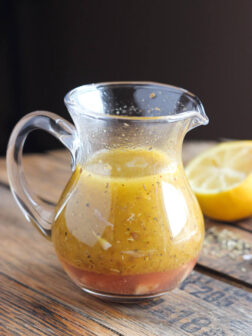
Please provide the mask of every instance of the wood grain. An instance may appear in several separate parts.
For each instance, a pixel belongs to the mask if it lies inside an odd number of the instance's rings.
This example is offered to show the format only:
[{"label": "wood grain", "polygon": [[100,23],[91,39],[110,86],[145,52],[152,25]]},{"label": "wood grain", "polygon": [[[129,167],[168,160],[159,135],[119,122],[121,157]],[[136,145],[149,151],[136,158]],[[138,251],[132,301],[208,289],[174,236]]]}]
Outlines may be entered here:
[{"label": "wood grain", "polygon": [[[130,336],[149,335],[194,335],[198,336],[239,335],[250,335],[252,327],[252,295],[250,290],[252,282],[252,263],[238,258],[230,258],[228,252],[219,258],[211,254],[211,249],[218,248],[213,245],[203,250],[199,260],[199,269],[204,266],[210,276],[194,271],[183,283],[180,288],[161,298],[133,305],[109,304],[93,298],[84,293],[72,283],[63,271],[55,255],[52,244],[44,239],[25,219],[15,203],[9,190],[4,159],[0,159],[0,284],[0,335],[19,335],[125,335]],[[64,151],[53,151],[47,154],[24,156],[25,173],[32,188],[43,198],[55,203],[71,173],[70,164],[70,156]],[[233,224],[219,223],[206,219],[206,228],[215,227],[219,230],[230,230],[241,239],[252,243],[251,229],[252,219]],[[184,147],[184,161],[187,162],[194,156],[214,143],[187,143]],[[238,288],[235,283],[226,279],[239,280],[242,288]],[[218,277],[221,281],[215,279],[211,270],[218,273]]]},{"label": "wood grain", "polygon": [[[23,162],[26,175],[31,188],[37,192],[41,197],[53,203],[57,202],[64,187],[71,174],[71,170],[70,165],[71,161],[69,152],[65,150],[53,151],[46,154],[24,156]],[[202,250],[201,256],[199,260],[199,264],[213,270],[217,270],[236,279],[241,280],[252,285],[252,267],[251,262],[243,260],[240,257],[235,259],[230,257],[228,252],[221,258],[209,254],[207,250]],[[252,218],[238,222],[232,225],[224,223],[219,223],[206,218],[206,227],[215,227],[219,230],[225,229],[230,230],[246,241],[252,242]],[[183,157],[185,165],[192,158],[201,152],[213,146],[216,142],[186,142],[183,148]],[[8,186],[8,181],[4,159],[0,159],[0,182]]]},{"label": "wood grain", "polygon": [[[32,154],[23,157],[23,163],[25,175],[27,181],[31,189],[42,198],[48,201],[56,203],[60,196],[63,189],[69,178],[71,174],[70,160],[63,163],[56,159],[52,159],[52,157],[48,155],[44,154]],[[0,159],[0,183],[7,185],[9,184],[6,169],[6,164],[4,159]],[[63,153],[67,156],[66,151]]]},{"label": "wood grain", "polygon": [[15,279],[0,272],[0,280],[1,286],[0,299],[1,321],[4,325],[0,326],[1,335],[8,335],[12,334],[25,335],[50,335],[54,334],[61,335],[94,335],[98,334],[107,335],[118,335],[118,333],[111,328],[107,328],[91,317],[84,313],[78,312],[73,308],[51,297],[40,291],[32,289],[28,286]]},{"label": "wood grain", "polygon": [[63,271],[54,253],[52,244],[44,239],[23,217],[8,190],[0,187],[1,200],[0,205],[0,235],[1,239],[0,250],[0,282],[1,286],[0,297],[0,307],[1,335],[130,335],[134,336],[145,335],[236,335],[248,335],[251,326],[252,302],[252,294],[246,291],[216,280],[207,276],[195,272],[182,284],[181,288],[175,290],[164,297],[139,304],[128,305],[105,303],[91,297],[84,293],[71,282]]},{"label": "wood grain", "polygon": [[[236,279],[242,280],[249,285],[252,285],[252,266],[250,261],[244,260],[242,251],[236,255],[217,242],[212,242],[209,244],[205,243],[198,262],[199,264],[218,271],[231,276]],[[252,253],[252,234],[237,227],[221,223],[215,223],[209,219],[206,219],[205,222],[207,229],[214,227],[216,230],[216,232],[222,232],[224,229],[227,232],[232,234],[233,239],[239,240],[243,244],[251,245],[249,253]]]},{"label": "wood grain", "polygon": [[237,223],[235,223],[236,225],[242,229],[249,231],[247,232],[252,232],[252,222],[251,218],[247,218],[247,219],[242,220]]}]

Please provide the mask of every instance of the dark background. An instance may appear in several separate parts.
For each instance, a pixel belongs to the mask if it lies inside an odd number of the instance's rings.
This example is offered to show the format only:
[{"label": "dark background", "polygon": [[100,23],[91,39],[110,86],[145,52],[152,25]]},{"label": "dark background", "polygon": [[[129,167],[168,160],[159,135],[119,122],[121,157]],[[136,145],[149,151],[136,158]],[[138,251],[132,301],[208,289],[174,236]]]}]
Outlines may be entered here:
[{"label": "dark background", "polygon": [[[104,81],[133,80],[151,80],[183,87],[199,96],[210,119],[210,126],[198,128],[186,137],[192,139],[251,138],[252,108],[252,0],[213,0],[209,1],[197,0],[134,0],[101,1],[69,0],[54,1],[38,0],[0,1],[0,23],[1,27],[0,60],[1,69],[0,82],[0,100],[1,104],[0,121],[0,154],[4,155],[11,130],[15,124],[23,115],[37,109],[49,110],[69,119],[63,100],[64,95],[71,89],[82,84]],[[31,151],[45,150],[59,145],[51,136],[41,132],[35,132],[29,139],[27,149]]]}]

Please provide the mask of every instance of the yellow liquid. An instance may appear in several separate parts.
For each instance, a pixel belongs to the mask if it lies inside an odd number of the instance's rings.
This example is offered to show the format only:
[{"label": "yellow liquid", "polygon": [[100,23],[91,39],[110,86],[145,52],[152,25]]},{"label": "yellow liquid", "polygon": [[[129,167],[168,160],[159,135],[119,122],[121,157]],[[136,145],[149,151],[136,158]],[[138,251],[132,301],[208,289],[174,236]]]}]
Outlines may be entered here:
[{"label": "yellow liquid", "polygon": [[[99,152],[82,166],[77,167],[59,201],[56,218],[53,227],[52,236],[56,251],[67,272],[81,285],[104,291],[132,294],[137,293],[146,293],[170,289],[185,277],[195,263],[200,251],[204,234],[203,219],[196,200],[189,190],[182,166],[171,160],[163,153],[158,151],[142,149],[130,150],[118,150]],[[139,287],[144,279],[152,285],[145,286]],[[155,285],[159,278],[163,278],[161,286]],[[121,287],[117,290],[118,279],[122,280]],[[124,282],[128,282],[128,288],[123,287]],[[99,275],[103,277],[103,283],[99,281]]]}]

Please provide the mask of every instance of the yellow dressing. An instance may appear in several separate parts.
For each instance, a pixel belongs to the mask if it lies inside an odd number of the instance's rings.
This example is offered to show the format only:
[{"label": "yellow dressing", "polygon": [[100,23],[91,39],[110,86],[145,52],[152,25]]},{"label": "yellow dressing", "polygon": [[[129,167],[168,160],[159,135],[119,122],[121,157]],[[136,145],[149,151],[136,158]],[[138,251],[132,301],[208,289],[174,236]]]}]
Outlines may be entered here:
[{"label": "yellow dressing", "polygon": [[92,157],[82,166],[78,165],[63,193],[58,204],[52,234],[52,238],[58,255],[67,263],[79,269],[102,274],[108,274],[129,275],[162,272],[179,268],[197,257],[200,250],[204,234],[204,228],[202,216],[197,203],[187,184],[181,164],[169,159],[163,152],[141,148],[132,150],[119,149],[101,152]]}]

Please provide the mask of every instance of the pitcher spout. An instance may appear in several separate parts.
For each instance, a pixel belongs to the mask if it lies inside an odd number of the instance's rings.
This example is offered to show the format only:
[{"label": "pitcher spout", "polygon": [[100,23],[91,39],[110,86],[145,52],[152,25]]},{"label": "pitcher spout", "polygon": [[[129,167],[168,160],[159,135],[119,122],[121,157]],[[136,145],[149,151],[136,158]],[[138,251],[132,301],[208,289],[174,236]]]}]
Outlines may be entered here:
[{"label": "pitcher spout", "polygon": [[209,120],[204,111],[203,106],[201,112],[197,111],[188,112],[188,115],[190,112],[190,116],[187,117],[190,118],[190,122],[189,124],[188,131],[189,131],[199,126],[203,125],[207,125],[209,122]]},{"label": "pitcher spout", "polygon": [[189,129],[190,130],[197,127],[201,125],[206,125],[209,123],[209,119],[206,114],[204,109],[203,105],[199,99],[199,98],[194,95],[194,98],[197,103],[197,107],[196,111],[193,111],[193,115],[194,114],[191,118],[191,121]]},{"label": "pitcher spout", "polygon": [[188,120],[187,127],[187,131],[189,131],[199,126],[203,125],[207,125],[209,122],[209,120],[205,112],[203,105],[198,97],[191,93],[191,92],[184,90],[184,91],[179,98],[177,103],[178,109],[175,110],[176,117],[178,117],[181,121],[181,119]]}]

